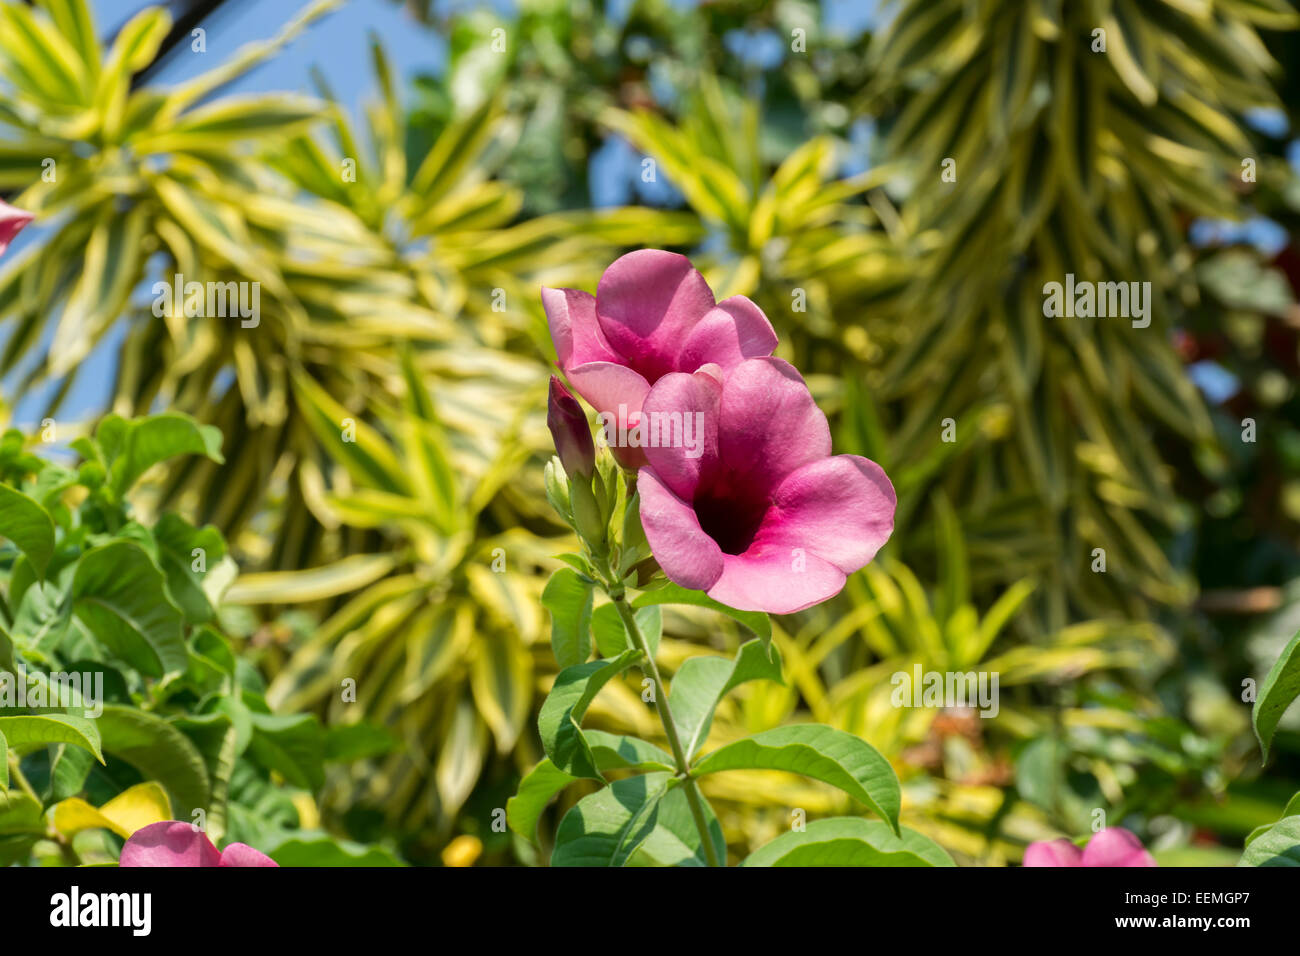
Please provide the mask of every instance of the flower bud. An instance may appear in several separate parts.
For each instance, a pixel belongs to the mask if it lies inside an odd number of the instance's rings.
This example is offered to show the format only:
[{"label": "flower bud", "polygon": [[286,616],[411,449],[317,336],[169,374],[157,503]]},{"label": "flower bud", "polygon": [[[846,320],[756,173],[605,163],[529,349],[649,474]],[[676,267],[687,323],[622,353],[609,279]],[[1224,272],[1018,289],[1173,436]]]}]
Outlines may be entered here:
[{"label": "flower bud", "polygon": [[547,425],[552,434],[556,449],[564,469],[571,480],[579,478],[588,483],[592,480],[595,467],[595,448],[588,421],[579,403],[555,376],[551,376],[548,405]]}]

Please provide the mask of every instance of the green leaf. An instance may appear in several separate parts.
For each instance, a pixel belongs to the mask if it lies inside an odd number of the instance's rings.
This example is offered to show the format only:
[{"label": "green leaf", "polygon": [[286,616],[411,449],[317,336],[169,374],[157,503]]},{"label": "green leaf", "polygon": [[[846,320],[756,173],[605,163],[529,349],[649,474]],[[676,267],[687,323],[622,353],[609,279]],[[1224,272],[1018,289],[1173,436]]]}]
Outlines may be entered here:
[{"label": "green leaf", "polygon": [[1285,712],[1300,693],[1300,633],[1297,633],[1286,646],[1261,685],[1252,712],[1252,722],[1263,753],[1263,759],[1267,760],[1272,739],[1278,723]]},{"label": "green leaf", "polygon": [[16,754],[51,744],[72,744],[87,750],[103,763],[100,731],[95,721],[71,715],[51,713],[51,714],[0,717],[0,732]]},{"label": "green leaf", "polygon": [[37,502],[18,491],[5,485],[0,485],[0,536],[8,539],[26,556],[41,578],[54,551],[55,543],[55,526],[52,518]]},{"label": "green leaf", "polygon": [[156,781],[167,789],[180,819],[188,819],[193,809],[209,809],[210,780],[203,756],[189,739],[172,724],[154,715],[134,708],[117,705],[105,705],[102,716],[97,720],[104,751],[135,767],[145,779]]},{"label": "green leaf", "polygon": [[889,763],[878,751],[856,736],[824,725],[805,724],[777,728],[762,732],[721,747],[704,757],[692,770],[693,777],[728,770],[754,769],[781,770],[800,774],[835,786],[874,810],[897,832],[901,800],[899,783]]},{"label": "green leaf", "polygon": [[596,730],[588,730],[583,733],[594,756],[597,768],[601,771],[616,769],[635,769],[645,771],[674,771],[674,763],[671,755],[657,746],[636,737],[612,734]]},{"label": "green leaf", "polygon": [[562,669],[586,662],[591,652],[591,628],[593,593],[593,583],[583,579],[575,570],[565,567],[554,572],[546,585],[541,598],[542,604],[552,614],[551,644],[555,657]]},{"label": "green leaf", "polygon": [[561,820],[550,866],[622,866],[655,829],[659,802],[676,781],[669,773],[654,773],[620,780],[580,800]]},{"label": "green leaf", "polygon": [[[594,610],[591,621],[591,628],[600,656],[607,658],[613,658],[630,646],[627,631],[615,605],[607,602]],[[662,614],[659,606],[648,606],[634,611],[635,619],[652,657],[657,653],[662,633]]]},{"label": "green leaf", "polygon": [[188,662],[188,653],[182,635],[182,615],[165,596],[163,575],[139,544],[120,539],[89,551],[77,563],[71,587],[74,613],[88,629],[95,640],[146,675],[156,677],[184,671]]},{"label": "green leaf", "polygon": [[766,645],[760,638],[742,644],[734,660],[711,656],[691,657],[679,668],[672,681],[669,703],[687,758],[691,759],[707,739],[716,707],[728,691],[744,682],[765,678],[783,684],[780,654],[774,645]]},{"label": "green leaf", "polygon": [[551,691],[541,706],[538,721],[539,730],[546,753],[557,767],[577,777],[601,779],[591,749],[579,726],[587,708],[598,692],[607,682],[641,658],[640,651],[630,649],[614,659],[588,662],[563,669],[557,676]]},{"label": "green leaf", "polygon": [[[579,778],[557,768],[549,758],[544,758],[521,781],[517,793],[507,801],[507,821],[512,831],[535,843],[537,823],[544,809],[559,792]],[[594,730],[583,731],[599,772],[614,769],[633,769],[647,771],[673,772],[672,756],[650,743],[634,737],[611,734]]]},{"label": "green leaf", "polygon": [[1254,838],[1246,847],[1238,865],[1256,867],[1300,867],[1300,816],[1288,816],[1269,827],[1267,831]]},{"label": "green leaf", "polygon": [[845,817],[810,822],[803,831],[792,831],[781,835],[754,852],[742,862],[741,866],[820,866],[948,867],[956,866],[945,850],[926,836],[905,828],[897,835],[883,822]]},{"label": "green leaf", "polygon": [[293,786],[311,790],[319,789],[324,784],[324,733],[316,715],[278,715],[253,713],[251,717],[254,730],[248,752],[263,766],[279,773]]},{"label": "green leaf", "polygon": [[771,637],[771,623],[767,614],[760,612],[743,611],[728,607],[708,597],[704,592],[686,589],[670,582],[663,587],[641,593],[631,602],[634,608],[640,608],[656,605],[670,604],[695,606],[709,608],[726,614],[745,626],[765,642],[769,642]]},{"label": "green leaf", "polygon": [[[679,866],[702,867],[709,866],[684,788],[674,787],[659,801],[654,828],[641,844],[629,857],[626,866]],[[726,842],[719,823],[710,805],[701,797],[706,824],[717,859],[726,861]]]},{"label": "green leaf", "polygon": [[1296,792],[1288,802],[1276,821],[1256,827],[1244,840],[1244,846],[1248,846],[1258,837],[1269,830],[1275,823],[1288,816],[1300,816],[1300,792]]},{"label": "green leaf", "polygon": [[[197,529],[175,513],[168,512],[162,516],[151,531],[159,553],[159,562],[166,578],[169,593],[189,624],[207,623],[214,616],[214,609],[204,589],[204,578],[226,555],[226,545],[219,531],[211,525]],[[205,570],[195,570],[196,559],[195,550],[201,551],[201,567]]]},{"label": "green leaf", "polygon": [[322,834],[314,837],[295,831],[291,836],[277,844],[267,844],[263,851],[282,867],[398,867],[407,866],[392,851],[380,846],[364,845]]},{"label": "green leaf", "polygon": [[217,427],[199,424],[188,416],[173,411],[128,421],[116,415],[105,416],[96,430],[96,437],[104,451],[109,467],[109,485],[116,494],[123,496],[148,468],[177,455],[200,454],[220,464],[225,462],[221,452],[222,435]]},{"label": "green leaf", "polygon": [[538,822],[547,805],[562,790],[578,778],[556,767],[549,758],[543,758],[520,782],[517,793],[508,799],[506,807],[508,826],[517,834],[531,842],[536,842],[536,830]]}]

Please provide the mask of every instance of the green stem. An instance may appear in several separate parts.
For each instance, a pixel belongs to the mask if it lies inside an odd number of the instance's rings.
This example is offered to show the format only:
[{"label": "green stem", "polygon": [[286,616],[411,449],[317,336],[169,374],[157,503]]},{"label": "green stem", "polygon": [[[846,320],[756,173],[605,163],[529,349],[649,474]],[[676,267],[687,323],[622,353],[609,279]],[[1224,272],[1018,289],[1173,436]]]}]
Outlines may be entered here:
[{"label": "green stem", "polygon": [[634,613],[621,586],[611,586],[607,584],[606,589],[634,645],[642,654],[654,685],[654,700],[672,752],[678,775],[682,782],[693,819],[700,836],[706,860],[710,867],[721,866],[714,848],[703,807],[702,799],[694,779],[689,776],[689,761],[683,748],[675,722],[667,702],[663,681],[651,651],[637,624]]},{"label": "green stem", "polygon": [[17,782],[20,789],[39,804],[43,803],[21,770],[17,755],[11,751],[8,754],[8,759],[9,771],[11,780]]}]

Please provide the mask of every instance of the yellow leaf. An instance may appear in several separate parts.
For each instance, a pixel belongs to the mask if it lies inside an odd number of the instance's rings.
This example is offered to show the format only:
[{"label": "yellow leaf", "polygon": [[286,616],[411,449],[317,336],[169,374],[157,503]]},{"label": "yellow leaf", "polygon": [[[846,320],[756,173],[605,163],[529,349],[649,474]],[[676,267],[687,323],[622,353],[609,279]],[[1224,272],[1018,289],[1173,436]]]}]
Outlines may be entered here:
[{"label": "yellow leaf", "polygon": [[147,825],[172,819],[170,803],[165,791],[157,782],[147,782],[131,787],[97,809],[80,798],[69,798],[56,805],[53,810],[53,823],[56,830],[68,836],[86,829],[109,829],[125,838]]}]

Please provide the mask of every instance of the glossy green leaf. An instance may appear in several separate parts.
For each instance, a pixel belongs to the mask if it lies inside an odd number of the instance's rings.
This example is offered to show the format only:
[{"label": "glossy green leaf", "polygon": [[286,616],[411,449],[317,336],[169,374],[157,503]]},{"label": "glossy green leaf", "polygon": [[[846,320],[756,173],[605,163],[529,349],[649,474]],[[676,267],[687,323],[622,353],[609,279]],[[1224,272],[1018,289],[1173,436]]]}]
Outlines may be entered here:
[{"label": "glossy green leaf", "polygon": [[742,862],[742,866],[773,866],[792,867],[815,866],[842,867],[873,866],[896,867],[956,866],[946,851],[924,835],[906,828],[897,834],[887,825],[878,821],[844,817],[809,822],[804,830],[785,833],[758,849]]},{"label": "glossy green leaf", "polygon": [[671,604],[695,606],[713,609],[729,616],[742,624],[765,642],[771,639],[771,624],[767,614],[760,612],[743,611],[727,607],[707,596],[704,592],[687,589],[673,583],[669,583],[663,587],[641,593],[631,602],[634,608],[642,608],[657,605]]},{"label": "glossy green leaf", "polygon": [[696,754],[707,738],[715,710],[721,700],[729,690],[748,681],[762,679],[783,683],[780,654],[774,645],[767,645],[757,638],[742,645],[734,660],[710,656],[693,657],[684,662],[672,679],[669,703],[688,760]]},{"label": "glossy green leaf", "polygon": [[577,777],[601,779],[590,747],[581,730],[581,721],[590,703],[605,684],[640,659],[640,652],[630,649],[614,659],[588,662],[563,669],[557,676],[551,691],[541,706],[538,721],[539,730],[545,751],[557,767]]},{"label": "glossy green leaf", "polygon": [[897,832],[901,800],[900,784],[888,761],[874,748],[856,736],[824,725],[802,724],[768,730],[723,746],[705,756],[691,769],[694,777],[729,770],[781,770],[800,774],[835,786],[875,811]]},{"label": "glossy green leaf", "polygon": [[561,668],[571,667],[585,662],[590,655],[592,638],[591,634],[593,583],[583,579],[575,570],[565,567],[554,572],[545,587],[540,600],[551,616],[551,647]]},{"label": "glossy green leaf", "polygon": [[[630,646],[626,629],[615,605],[610,602],[596,608],[591,617],[591,628],[600,656],[607,658],[615,657]],[[659,606],[654,605],[637,609],[633,614],[652,657],[657,653],[662,634],[662,614]]]},{"label": "glossy green leaf", "polygon": [[182,615],[168,600],[164,591],[164,577],[143,549],[133,541],[117,540],[88,551],[77,563],[70,590],[74,613],[96,641],[143,673],[156,677],[183,671],[189,660],[182,634]]},{"label": "glossy green leaf", "polygon": [[24,494],[6,485],[0,485],[0,538],[7,538],[26,556],[39,575],[42,577],[55,548],[55,527],[52,518],[38,503]]},{"label": "glossy green leaf", "polygon": [[1300,867],[1300,816],[1288,816],[1269,827],[1266,831],[1253,839],[1246,847],[1238,866],[1266,867]]},{"label": "glossy green leaf", "polygon": [[170,722],[145,711],[119,705],[106,705],[97,722],[105,752],[134,766],[145,779],[158,782],[167,789],[179,818],[189,820],[193,809],[208,809],[210,794],[210,781],[203,757],[192,742]]},{"label": "glossy green leaf", "polygon": [[580,800],[561,820],[550,866],[622,866],[655,829],[659,802],[674,783],[673,777],[665,773],[653,773],[620,780]]},{"label": "glossy green leaf", "polygon": [[1278,723],[1283,715],[1300,693],[1300,633],[1297,633],[1288,643],[1259,687],[1252,712],[1252,721],[1266,762],[1272,739]]},{"label": "glossy green leaf", "polygon": [[4,736],[9,748],[18,753],[53,744],[72,744],[88,751],[103,763],[101,734],[96,722],[87,718],[66,714],[47,714],[0,717],[0,733]]}]

